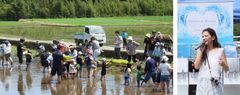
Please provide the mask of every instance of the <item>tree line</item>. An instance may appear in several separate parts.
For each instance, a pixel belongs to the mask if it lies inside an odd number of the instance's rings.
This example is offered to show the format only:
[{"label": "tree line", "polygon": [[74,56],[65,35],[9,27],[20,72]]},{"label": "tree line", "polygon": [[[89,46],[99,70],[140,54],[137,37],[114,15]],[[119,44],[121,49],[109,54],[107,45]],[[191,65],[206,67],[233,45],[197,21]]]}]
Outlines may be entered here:
[{"label": "tree line", "polygon": [[172,16],[173,14],[173,0],[0,0],[0,20],[16,20],[28,18],[71,18],[92,17],[103,17],[124,16],[151,16],[155,15],[160,16],[167,16],[165,15]]}]

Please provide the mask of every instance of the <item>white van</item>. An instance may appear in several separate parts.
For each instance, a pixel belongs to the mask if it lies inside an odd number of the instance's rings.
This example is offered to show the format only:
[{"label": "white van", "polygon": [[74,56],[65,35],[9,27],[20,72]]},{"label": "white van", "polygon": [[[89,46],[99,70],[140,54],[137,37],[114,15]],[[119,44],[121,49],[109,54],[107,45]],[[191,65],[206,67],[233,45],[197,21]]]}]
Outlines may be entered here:
[{"label": "white van", "polygon": [[106,43],[106,36],[105,32],[101,26],[85,26],[84,28],[84,32],[80,33],[79,32],[74,35],[74,39],[77,46],[78,45],[81,43],[81,44],[85,44],[86,41],[90,41],[91,36],[92,37],[95,37],[99,42],[100,46],[104,46],[102,45]]}]

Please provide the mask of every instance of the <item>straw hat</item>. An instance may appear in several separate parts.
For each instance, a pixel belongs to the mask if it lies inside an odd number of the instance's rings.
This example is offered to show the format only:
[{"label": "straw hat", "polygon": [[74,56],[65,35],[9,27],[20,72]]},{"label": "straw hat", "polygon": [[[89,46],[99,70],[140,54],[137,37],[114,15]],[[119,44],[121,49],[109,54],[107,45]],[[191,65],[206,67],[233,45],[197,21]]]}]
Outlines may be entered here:
[{"label": "straw hat", "polygon": [[147,32],[146,37],[150,37],[151,35],[152,34],[148,33]]}]

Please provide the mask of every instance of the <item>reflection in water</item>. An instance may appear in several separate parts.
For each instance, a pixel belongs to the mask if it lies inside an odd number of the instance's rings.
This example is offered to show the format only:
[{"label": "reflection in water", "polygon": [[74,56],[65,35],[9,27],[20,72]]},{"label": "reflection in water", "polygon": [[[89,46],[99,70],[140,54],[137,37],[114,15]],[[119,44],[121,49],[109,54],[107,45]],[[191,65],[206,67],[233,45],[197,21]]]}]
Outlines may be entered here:
[{"label": "reflection in water", "polygon": [[30,90],[32,86],[32,82],[31,73],[28,69],[26,76],[26,81],[28,90],[29,88]]},{"label": "reflection in water", "polygon": [[82,79],[78,79],[80,80],[77,80],[77,91],[76,89],[77,95],[82,95],[83,91],[82,90]]},{"label": "reflection in water", "polygon": [[50,84],[51,95],[57,95],[57,91],[56,87]]},{"label": "reflection in water", "polygon": [[41,90],[44,91],[48,90],[49,89],[49,85],[48,87],[49,84],[47,84],[48,82],[48,75],[47,75],[43,73],[43,76],[41,80]]},{"label": "reflection in water", "polygon": [[23,78],[22,71],[19,70],[18,73],[18,84],[17,88],[18,88],[19,95],[25,95],[24,92]]},{"label": "reflection in water", "polygon": [[120,95],[120,92],[121,88],[120,90],[121,78],[122,80],[121,74],[112,74],[114,75],[114,79],[116,86],[116,88],[115,88],[111,88],[114,90],[115,89],[116,91],[115,95]]},{"label": "reflection in water", "polygon": [[125,86],[124,89],[124,95],[128,95],[126,94],[130,93],[129,89],[130,91],[130,86]]},{"label": "reflection in water", "polygon": [[45,91],[49,90],[49,86],[48,82],[49,76],[48,74],[44,74],[43,72],[42,76],[43,74],[41,82],[41,88],[42,92]]},{"label": "reflection in water", "polygon": [[[164,95],[164,93],[153,91],[152,92],[153,86],[154,85],[149,85],[145,87],[143,87],[137,88],[136,83],[136,78],[134,78],[134,73],[132,76],[131,84],[128,86],[123,85],[124,82],[122,73],[113,72],[109,71],[107,75],[105,80],[100,81],[100,74],[98,73],[96,77],[97,78],[90,78],[90,79],[86,77],[88,75],[83,73],[83,77],[81,78],[69,79],[63,80],[60,84],[56,84],[56,81],[50,84],[48,83],[49,75],[48,73],[42,74],[42,69],[36,64],[32,64],[31,67],[31,71],[29,72],[24,70],[24,71],[18,70],[17,68],[10,72],[9,71],[9,70],[0,69],[0,95],[12,95]],[[58,76],[54,76],[52,80],[56,80]],[[26,67],[26,65],[22,65],[22,67]],[[84,71],[86,71],[86,68],[84,68]]]},{"label": "reflection in water", "polygon": [[4,68],[0,70],[4,72],[2,72],[0,73],[1,81],[4,86],[5,90],[5,91],[9,91],[11,83],[11,74],[9,70],[9,69]]},{"label": "reflection in water", "polygon": [[105,80],[102,80],[101,86],[102,88],[102,95],[106,95],[106,84]]},{"label": "reflection in water", "polygon": [[86,95],[97,95],[95,94],[96,90],[96,83],[93,78],[91,78],[87,80],[86,89],[85,87],[86,91]]}]

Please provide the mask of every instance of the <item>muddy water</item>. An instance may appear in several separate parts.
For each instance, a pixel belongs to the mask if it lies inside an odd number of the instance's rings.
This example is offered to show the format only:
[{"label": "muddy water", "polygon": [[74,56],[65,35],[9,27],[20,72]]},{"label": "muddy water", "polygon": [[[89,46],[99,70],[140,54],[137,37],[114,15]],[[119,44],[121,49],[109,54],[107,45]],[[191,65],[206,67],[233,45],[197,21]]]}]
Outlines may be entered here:
[{"label": "muddy water", "polygon": [[[100,81],[100,70],[98,70],[97,77],[92,79],[87,78],[86,71],[85,67],[83,73],[84,73],[82,78],[78,78],[63,80],[61,84],[56,84],[57,78],[57,76],[53,77],[52,82],[50,85],[48,82],[49,76],[47,73],[43,74],[42,69],[40,65],[37,60],[33,60],[35,61],[31,64],[31,68],[29,72],[25,70],[26,66],[24,63],[21,67],[21,71],[17,66],[18,64],[19,63],[15,62],[13,70],[11,71],[8,69],[4,68],[0,65],[0,95],[165,95],[166,93],[153,90],[153,85],[151,81],[144,87],[137,88],[136,84],[135,77],[133,77],[130,85],[129,86],[125,86],[123,85],[124,81],[122,75],[124,74],[113,72],[107,71],[106,80],[104,81]],[[170,94],[168,95],[172,95],[172,93],[168,93]],[[171,91],[172,92],[172,88]]]}]

